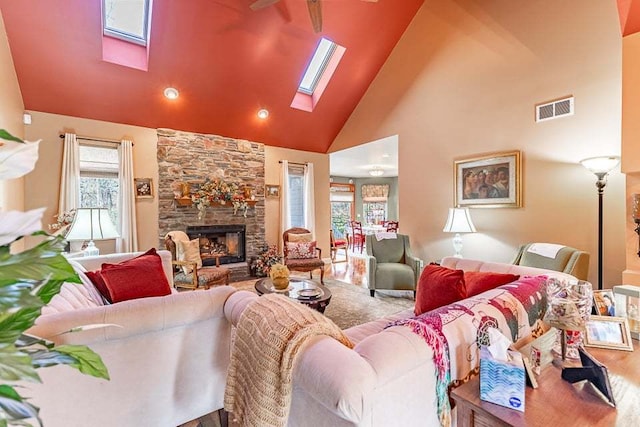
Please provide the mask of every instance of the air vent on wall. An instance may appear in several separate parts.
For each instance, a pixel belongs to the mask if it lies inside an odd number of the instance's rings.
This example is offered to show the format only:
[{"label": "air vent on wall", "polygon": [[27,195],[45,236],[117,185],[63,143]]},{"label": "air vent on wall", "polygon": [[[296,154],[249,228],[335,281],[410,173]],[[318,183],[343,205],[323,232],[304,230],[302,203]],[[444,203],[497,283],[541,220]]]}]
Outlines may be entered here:
[{"label": "air vent on wall", "polygon": [[536,122],[539,122],[572,115],[574,114],[574,96],[542,104],[536,105]]}]

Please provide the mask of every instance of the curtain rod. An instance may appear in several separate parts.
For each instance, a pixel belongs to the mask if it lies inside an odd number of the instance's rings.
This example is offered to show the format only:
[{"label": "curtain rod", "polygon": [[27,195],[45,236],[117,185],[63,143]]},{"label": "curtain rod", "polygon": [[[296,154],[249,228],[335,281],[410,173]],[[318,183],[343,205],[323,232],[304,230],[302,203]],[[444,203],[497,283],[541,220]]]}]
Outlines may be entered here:
[{"label": "curtain rod", "polygon": [[[305,166],[309,164],[308,163],[304,163],[292,162],[287,162],[290,164]],[[281,163],[284,161],[280,160],[279,163]]]},{"label": "curtain rod", "polygon": [[[113,143],[120,144],[121,142],[122,141],[109,139],[99,138],[89,137],[76,135],[76,138],[79,139],[83,140],[100,142]],[[61,134],[58,136],[62,139],[66,138],[64,134]],[[134,145],[136,144],[131,144]]]}]

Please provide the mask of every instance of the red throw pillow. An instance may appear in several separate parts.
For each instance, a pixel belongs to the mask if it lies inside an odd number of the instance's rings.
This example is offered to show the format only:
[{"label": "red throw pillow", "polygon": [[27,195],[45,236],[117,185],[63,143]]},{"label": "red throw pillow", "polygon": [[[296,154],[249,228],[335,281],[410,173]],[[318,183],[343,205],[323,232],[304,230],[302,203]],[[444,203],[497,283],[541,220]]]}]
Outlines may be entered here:
[{"label": "red throw pillow", "polygon": [[468,271],[464,273],[464,279],[466,286],[466,297],[474,296],[491,289],[493,289],[499,286],[507,284],[519,279],[519,275],[503,273],[472,271]]},{"label": "red throw pillow", "polygon": [[107,287],[101,274],[101,269],[96,271],[88,271],[84,274],[89,278],[103,298],[110,303],[112,303]]},{"label": "red throw pillow", "polygon": [[115,303],[132,299],[148,297],[169,295],[171,292],[171,288],[163,269],[160,256],[156,252],[154,247],[144,254],[117,264],[103,263],[100,274],[107,288],[109,297],[111,302]]},{"label": "red throw pillow", "polygon": [[463,270],[455,270],[440,266],[436,264],[430,264],[424,268],[418,283],[414,313],[418,315],[436,308],[447,305],[466,298],[466,291]]}]

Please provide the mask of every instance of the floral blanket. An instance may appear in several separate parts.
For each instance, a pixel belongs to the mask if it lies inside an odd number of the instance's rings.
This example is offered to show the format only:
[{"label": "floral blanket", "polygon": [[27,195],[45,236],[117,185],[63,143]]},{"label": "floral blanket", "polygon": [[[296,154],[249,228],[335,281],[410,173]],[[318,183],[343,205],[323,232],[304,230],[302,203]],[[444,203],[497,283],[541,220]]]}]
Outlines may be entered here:
[{"label": "floral blanket", "polygon": [[541,320],[547,305],[544,287],[546,276],[525,277],[506,285],[414,317],[393,322],[386,327],[407,326],[423,338],[433,351],[436,370],[436,389],[438,404],[438,415],[442,426],[451,426],[451,407],[448,397],[448,390],[467,381],[479,372],[479,346],[488,344],[488,329],[492,327],[498,328],[504,334],[515,342],[538,335],[542,329]]}]

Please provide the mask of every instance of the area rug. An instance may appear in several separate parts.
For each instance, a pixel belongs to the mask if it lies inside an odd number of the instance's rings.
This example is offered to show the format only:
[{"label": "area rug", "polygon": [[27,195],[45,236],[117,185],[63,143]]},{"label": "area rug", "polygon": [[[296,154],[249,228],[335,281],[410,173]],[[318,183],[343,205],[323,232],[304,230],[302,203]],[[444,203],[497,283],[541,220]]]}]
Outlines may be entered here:
[{"label": "area rug", "polygon": [[[377,291],[375,297],[371,297],[368,289],[355,285],[332,279],[324,279],[325,286],[329,288],[332,294],[331,300],[324,313],[328,317],[341,328],[344,329],[384,317],[405,310],[414,306],[413,292],[405,291]],[[237,289],[255,292],[254,286],[257,279],[253,279],[229,284]]]}]

